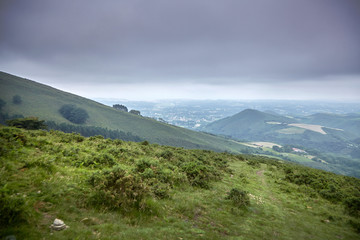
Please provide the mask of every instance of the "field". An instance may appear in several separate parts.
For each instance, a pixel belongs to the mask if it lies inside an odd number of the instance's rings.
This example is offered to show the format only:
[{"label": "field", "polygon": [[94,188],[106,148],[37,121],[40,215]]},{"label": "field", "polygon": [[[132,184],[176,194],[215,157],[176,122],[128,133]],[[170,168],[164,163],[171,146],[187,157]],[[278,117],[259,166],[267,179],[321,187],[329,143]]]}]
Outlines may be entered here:
[{"label": "field", "polygon": [[324,134],[328,134],[322,129],[322,126],[318,125],[307,124],[293,123],[294,124],[289,124],[287,125],[301,128],[308,130],[309,130],[320,133],[326,135]]},{"label": "field", "polygon": [[290,127],[292,128],[287,128],[281,129],[277,131],[278,133],[287,134],[302,134],[306,131],[305,130],[304,128],[296,127]]},{"label": "field", "polygon": [[281,145],[269,142],[251,142],[252,145],[259,147],[272,148],[274,146],[282,147],[281,146]]},{"label": "field", "polygon": [[[13,235],[18,239],[283,239],[358,239],[360,226],[358,213],[359,209],[353,206],[360,197],[359,180],[260,156],[238,155],[200,150],[188,150],[143,142],[137,143],[105,139],[98,137],[85,138],[76,134],[66,134],[56,131],[28,131],[5,127],[0,127],[1,150],[0,161],[0,206],[2,214],[0,218],[0,238]],[[60,231],[54,231],[49,228],[55,218],[61,219],[70,228]]]}]

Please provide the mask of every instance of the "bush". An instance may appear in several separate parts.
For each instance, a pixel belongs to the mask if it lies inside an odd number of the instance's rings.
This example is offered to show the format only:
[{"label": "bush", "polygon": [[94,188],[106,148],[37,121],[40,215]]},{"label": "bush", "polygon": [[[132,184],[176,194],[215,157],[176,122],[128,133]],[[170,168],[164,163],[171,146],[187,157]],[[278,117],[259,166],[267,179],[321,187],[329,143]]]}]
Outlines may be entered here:
[{"label": "bush", "polygon": [[149,190],[142,181],[140,177],[136,175],[130,173],[119,166],[116,166],[111,169],[102,171],[96,173],[89,179],[89,183],[94,187],[95,193],[92,197],[90,202],[95,205],[108,209],[117,209],[121,210],[125,212],[129,212],[132,210],[143,210],[146,206],[145,199],[149,194]]},{"label": "bush", "polygon": [[63,105],[59,110],[60,114],[65,118],[71,122],[74,123],[78,124],[82,124],[86,122],[86,121],[89,117],[88,113],[84,109],[76,107],[75,105],[67,104],[65,105]]},{"label": "bush", "polygon": [[90,157],[88,157],[83,159],[79,159],[75,162],[74,163],[75,166],[80,167],[85,166],[83,167],[100,168],[107,166],[113,166],[117,163],[116,162],[113,156],[109,154],[105,153],[103,153]]},{"label": "bush", "polygon": [[360,198],[356,197],[351,197],[349,198],[348,198],[344,201],[345,209],[349,214],[356,217],[360,217]]},{"label": "bush", "polygon": [[210,187],[209,182],[212,180],[216,180],[220,178],[220,173],[212,166],[206,165],[201,162],[197,160],[193,161],[191,161],[187,162],[182,165],[182,169],[186,174],[189,181],[192,186],[196,186],[202,188],[208,189]]},{"label": "bush", "polygon": [[21,96],[17,95],[13,96],[12,102],[15,104],[21,104],[22,102]]},{"label": "bush", "polygon": [[236,188],[234,188],[227,194],[229,195],[225,198],[232,201],[233,205],[239,208],[249,206],[250,204],[250,200],[249,196],[248,196],[246,191],[240,190]]},{"label": "bush", "polygon": [[38,120],[38,118],[34,117],[30,117],[28,118],[20,118],[9,120],[6,121],[7,125],[10,126],[19,128],[23,128],[29,130],[34,130],[45,129],[48,127],[44,124],[44,120]]},{"label": "bush", "polygon": [[169,184],[158,182],[159,183],[155,183],[152,187],[151,185],[151,190],[157,198],[161,199],[168,198],[170,197],[169,192],[170,188]]},{"label": "bush", "polygon": [[5,186],[0,189],[0,226],[7,226],[11,224],[22,222],[26,220],[25,200],[22,196],[12,195],[9,194],[9,189],[7,189],[5,184]]},{"label": "bush", "polygon": [[166,150],[160,153],[160,157],[164,158],[165,159],[170,160],[173,156],[173,152],[169,150]]}]

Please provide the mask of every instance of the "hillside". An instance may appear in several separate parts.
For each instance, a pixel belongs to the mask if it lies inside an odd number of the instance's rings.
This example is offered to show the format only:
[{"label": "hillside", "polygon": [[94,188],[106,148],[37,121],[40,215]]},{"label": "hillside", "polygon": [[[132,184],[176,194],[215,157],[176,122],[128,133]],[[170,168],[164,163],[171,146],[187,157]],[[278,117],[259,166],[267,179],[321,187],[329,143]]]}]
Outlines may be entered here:
[{"label": "hillside", "polygon": [[284,128],[282,125],[297,122],[293,119],[289,118],[278,115],[267,113],[251,109],[247,109],[243,111],[230,117],[225,118],[214,122],[207,125],[204,130],[212,133],[230,136],[239,139],[246,139],[250,137],[255,140],[262,138],[265,135],[270,132],[273,132]]},{"label": "hillside", "polygon": [[[360,231],[360,180],[323,171],[258,156],[236,155],[200,150],[190,150],[154,144],[129,142],[95,137],[85,138],[76,134],[67,134],[57,131],[25,130],[0,126],[0,238],[33,239],[210,239],[347,239],[358,239]],[[69,228],[59,231],[52,230],[50,226],[56,218],[61,219]]]},{"label": "hillside", "polygon": [[360,114],[347,114],[341,115],[337,114],[319,113],[318,114],[314,114],[301,119],[304,123],[321,125],[333,128],[340,129],[344,130],[350,133],[352,133],[356,136],[360,136]]},{"label": "hillside", "polygon": [[[216,121],[206,126],[203,130],[215,134],[224,135],[239,140],[270,142],[282,145],[289,145],[306,150],[311,154],[306,154],[307,159],[297,160],[293,158],[289,158],[291,151],[284,154],[278,154],[270,148],[262,148],[262,149],[281,158],[301,162],[309,166],[333,171],[337,173],[360,177],[360,156],[359,152],[360,146],[357,140],[360,136],[356,131],[359,120],[357,120],[357,115],[344,116],[320,114],[313,115],[306,118],[291,118],[249,109],[241,112],[233,116]],[[343,126],[343,129],[338,128]],[[284,150],[279,149],[280,152]],[[300,153],[298,155],[305,155]]]},{"label": "hillside", "polygon": [[[360,136],[356,132],[333,127],[337,118],[326,121],[323,117],[321,121],[313,116],[306,118],[292,118],[279,115],[275,115],[255,110],[247,109],[233,116],[216,121],[205,126],[204,130],[211,133],[229,136],[235,139],[243,139],[253,141],[274,141],[281,144],[291,144],[300,145],[305,147],[318,149],[322,151],[328,151],[336,153],[348,153],[347,145]],[[351,124],[358,120],[353,118],[345,123],[345,120],[339,122],[338,127],[347,125],[349,130],[349,128],[354,129],[360,122],[356,122],[355,127]]]},{"label": "hillside", "polygon": [[[112,130],[119,130],[153,143],[189,148],[194,148],[209,149],[219,151],[241,152],[246,147],[233,141],[229,141],[219,137],[203,133],[193,131],[160,122],[151,119],[121,111],[115,109],[85,98],[56,89],[39,83],[2,72],[0,72],[0,98],[6,103],[2,110],[6,114],[10,116],[17,115],[23,115],[24,117],[35,116],[42,120],[53,121],[58,124],[64,123],[69,124],[73,124],[59,114],[59,109],[66,104],[71,104],[83,109],[88,113],[89,117],[83,126],[93,126],[100,127]],[[13,104],[13,97],[14,95],[19,95],[22,100],[21,104]]]}]

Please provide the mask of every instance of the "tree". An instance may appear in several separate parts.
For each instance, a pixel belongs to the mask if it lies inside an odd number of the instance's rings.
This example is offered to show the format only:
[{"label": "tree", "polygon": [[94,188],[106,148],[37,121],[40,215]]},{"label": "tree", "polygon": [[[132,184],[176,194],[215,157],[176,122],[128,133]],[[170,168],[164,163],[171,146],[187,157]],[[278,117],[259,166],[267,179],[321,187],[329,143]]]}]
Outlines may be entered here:
[{"label": "tree", "polygon": [[123,111],[128,112],[128,108],[126,106],[118,104],[114,104],[116,105],[113,105],[113,108]]},{"label": "tree", "polygon": [[14,95],[12,100],[14,104],[21,104],[22,102],[21,96],[17,95]]},{"label": "tree", "polygon": [[137,115],[141,115],[140,112],[141,111],[135,110],[130,110],[129,114],[130,113]]},{"label": "tree", "polygon": [[6,102],[2,99],[0,99],[0,112],[2,109],[6,104]]},{"label": "tree", "polygon": [[67,104],[65,105],[63,105],[59,110],[60,114],[65,118],[71,122],[74,123],[78,124],[82,124],[86,122],[86,121],[89,117],[88,113],[84,109],[76,107],[75,105]]},{"label": "tree", "polygon": [[35,130],[42,129],[46,129],[47,127],[44,122],[44,120],[39,120],[38,118],[34,117],[30,117],[26,118],[20,118],[9,120],[6,121],[7,125],[10,126],[19,128],[23,128],[29,130]]}]

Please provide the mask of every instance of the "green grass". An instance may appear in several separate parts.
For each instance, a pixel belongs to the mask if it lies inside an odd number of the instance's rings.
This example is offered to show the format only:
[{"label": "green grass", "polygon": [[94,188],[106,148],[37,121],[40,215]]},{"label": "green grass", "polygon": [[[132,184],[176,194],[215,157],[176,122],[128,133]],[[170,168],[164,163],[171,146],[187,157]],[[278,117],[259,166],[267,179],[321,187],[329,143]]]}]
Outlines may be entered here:
[{"label": "green grass", "polygon": [[[120,111],[113,108],[79,96],[58,90],[54,88],[2,72],[0,72],[0,98],[6,102],[3,111],[11,116],[17,114],[23,115],[24,117],[35,116],[42,120],[71,124],[57,111],[65,104],[73,104],[80,108],[86,110],[90,117],[84,126],[94,126],[127,132],[147,140],[153,143],[193,149],[209,149],[219,151],[227,151],[239,153],[246,148],[242,145],[224,138],[204,133],[193,131],[167,124],[151,119]],[[12,103],[12,97],[18,94],[22,100],[22,104],[16,104]]]},{"label": "green grass", "polygon": [[[1,152],[0,161],[0,200],[4,203],[1,207],[13,214],[12,223],[7,220],[10,215],[1,215],[0,239],[13,234],[19,239],[230,239],[359,239],[359,234],[350,223],[359,224],[359,216],[348,214],[343,201],[351,197],[360,197],[360,181],[355,179],[259,156],[237,155],[200,150],[188,150],[154,144],[126,142],[118,140],[109,140],[99,137],[83,138],[74,134],[66,134],[56,131],[28,131],[5,127],[0,127]],[[116,167],[120,167],[129,173],[125,179],[138,178],[136,182],[126,180],[131,188],[143,183],[143,188],[132,188],[137,193],[144,194],[139,206],[124,203],[117,208],[93,197],[104,189],[115,196],[115,200],[120,200],[116,188],[104,187],[105,179],[114,174]],[[233,188],[246,191],[250,201],[250,206],[237,207],[227,196]],[[57,232],[48,229],[55,218],[61,218],[70,228]],[[166,198],[159,196],[155,187],[157,183],[168,185]],[[91,180],[96,175],[99,184],[92,185]],[[20,199],[20,204],[16,206],[12,205],[15,199]],[[120,177],[117,181],[126,181]],[[109,174],[101,175],[107,170]]]}]

